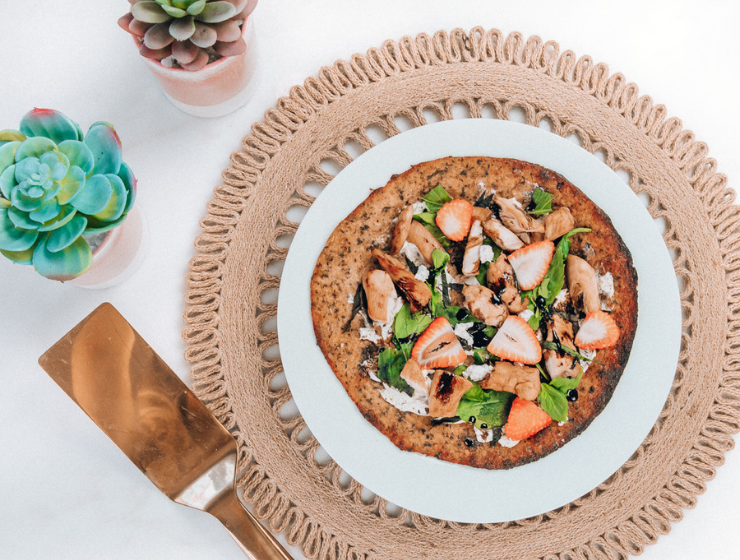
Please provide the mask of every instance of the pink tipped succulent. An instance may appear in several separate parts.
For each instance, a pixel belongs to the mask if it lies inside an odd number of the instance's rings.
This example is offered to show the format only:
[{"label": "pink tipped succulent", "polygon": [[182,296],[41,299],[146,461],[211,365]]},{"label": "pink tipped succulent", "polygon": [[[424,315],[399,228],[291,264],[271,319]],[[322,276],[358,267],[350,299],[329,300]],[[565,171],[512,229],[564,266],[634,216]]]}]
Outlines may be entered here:
[{"label": "pink tipped succulent", "polygon": [[128,0],[132,4],[130,12],[119,19],[119,26],[137,38],[141,55],[189,71],[198,71],[211,62],[220,58],[239,55],[245,52],[246,44],[242,36],[242,27],[257,4],[257,0]]}]

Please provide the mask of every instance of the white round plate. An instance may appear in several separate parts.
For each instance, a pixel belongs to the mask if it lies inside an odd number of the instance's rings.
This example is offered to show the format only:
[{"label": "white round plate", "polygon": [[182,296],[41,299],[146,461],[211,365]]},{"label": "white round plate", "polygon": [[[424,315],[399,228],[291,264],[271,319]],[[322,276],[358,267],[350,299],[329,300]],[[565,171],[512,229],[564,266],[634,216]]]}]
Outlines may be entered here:
[{"label": "white round plate", "polygon": [[[402,507],[431,517],[467,523],[502,522],[538,515],[567,504],[592,490],[614,473],[636,451],[653,426],[667,398],[675,374],[680,344],[681,314],[677,281],[669,254],[653,219],[633,192],[612,170],[586,151],[563,138],[531,126],[498,120],[469,119],[446,121],[409,130],[387,140],[357,158],[334,178],[307,212],[290,247],[279,290],[278,323],[281,356],[290,390],[308,426],[328,454],[352,477],[373,492]],[[418,163],[448,156],[485,156],[515,158],[542,165],[565,176],[608,214],[631,252],[638,275],[638,326],[629,362],[609,404],[584,433],[550,455],[532,463],[504,471],[490,471],[445,462],[426,456],[401,450],[365,420],[328,365],[316,343],[310,311],[310,282],[315,263],[333,229],[376,188],[384,186],[393,174],[399,174]]]}]

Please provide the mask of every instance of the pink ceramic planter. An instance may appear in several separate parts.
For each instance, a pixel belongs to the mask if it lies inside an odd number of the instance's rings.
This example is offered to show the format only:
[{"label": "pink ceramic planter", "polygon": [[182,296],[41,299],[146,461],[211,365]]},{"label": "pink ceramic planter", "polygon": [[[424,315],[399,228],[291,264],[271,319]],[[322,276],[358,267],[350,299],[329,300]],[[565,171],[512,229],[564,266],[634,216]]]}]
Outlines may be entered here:
[{"label": "pink ceramic planter", "polygon": [[135,204],[122,224],[109,232],[98,247],[93,252],[93,263],[89,270],[68,283],[85,288],[100,289],[109,287],[119,284],[131,276],[140,266],[144,258],[146,250],[146,224],[137,205]]},{"label": "pink ceramic planter", "polygon": [[[216,117],[225,115],[234,111],[246,103],[253,93],[254,85],[252,80],[257,64],[257,52],[251,15],[242,25],[242,34],[247,46],[246,52],[237,56],[221,58],[198,71],[192,72],[177,68],[170,68],[163,65],[158,61],[142,57],[149,69],[158,81],[162,89],[170,101],[179,109],[189,114],[204,117]],[[138,48],[138,40],[134,38]]]}]

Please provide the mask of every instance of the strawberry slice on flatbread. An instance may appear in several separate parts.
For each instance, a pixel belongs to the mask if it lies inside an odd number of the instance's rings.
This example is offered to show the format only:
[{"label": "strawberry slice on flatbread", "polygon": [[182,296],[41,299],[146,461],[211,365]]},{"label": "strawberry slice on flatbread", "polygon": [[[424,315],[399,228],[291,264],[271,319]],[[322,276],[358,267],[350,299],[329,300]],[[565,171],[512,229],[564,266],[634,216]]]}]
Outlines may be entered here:
[{"label": "strawberry slice on flatbread", "polygon": [[504,360],[530,365],[539,363],[542,358],[542,350],[535,333],[528,323],[518,316],[509,315],[487,346],[488,352]]},{"label": "strawberry slice on flatbread", "polygon": [[609,347],[614,346],[618,340],[620,335],[620,330],[611,316],[607,313],[603,311],[593,311],[588,314],[581,325],[574,341],[578,348],[586,350],[596,350]]},{"label": "strawberry slice on flatbread", "polygon": [[451,240],[456,241],[462,241],[468,234],[472,223],[473,211],[473,207],[471,203],[462,199],[456,199],[444,204],[437,213],[435,220],[437,225],[444,235]]},{"label": "strawberry slice on flatbread", "polygon": [[509,262],[514,270],[519,286],[522,290],[530,290],[534,288],[542,281],[548,270],[556,248],[551,240],[545,240],[528,245],[511,253],[508,258]]},{"label": "strawberry slice on flatbread", "polygon": [[425,330],[413,346],[411,356],[419,365],[423,369],[431,369],[455,367],[464,362],[467,356],[464,350],[447,319],[443,317],[438,317]]},{"label": "strawberry slice on flatbread", "polygon": [[504,428],[504,433],[508,439],[518,441],[531,437],[552,423],[552,418],[534,402],[516,397],[512,404],[508,418]]}]

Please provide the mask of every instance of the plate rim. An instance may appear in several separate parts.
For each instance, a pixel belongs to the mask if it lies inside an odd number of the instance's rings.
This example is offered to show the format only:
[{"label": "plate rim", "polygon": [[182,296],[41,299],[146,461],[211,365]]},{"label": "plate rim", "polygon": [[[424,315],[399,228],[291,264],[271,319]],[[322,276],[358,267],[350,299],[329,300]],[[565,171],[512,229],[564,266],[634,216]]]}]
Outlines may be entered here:
[{"label": "plate rim", "polygon": [[[291,393],[308,427],[330,456],[351,476],[369,490],[402,507],[429,516],[458,522],[481,523],[510,521],[544,513],[562,506],[592,490],[614,473],[641,444],[658,418],[672,385],[680,347],[681,312],[678,285],[668,250],[652,218],[637,197],[614,171],[589,152],[561,137],[532,126],[503,120],[457,119],[414,128],[386,140],[357,157],[334,178],[309,208],[290,246],[283,270],[278,298],[278,339],[304,334],[298,325],[310,324],[310,338],[321,359],[316,365],[323,380],[336,398],[338,386],[347,402],[338,401],[344,413],[342,427],[336,426],[337,415],[310,400],[297,370],[305,368],[305,356],[297,356],[306,345],[281,345],[281,358]],[[533,162],[559,173],[581,189],[614,220],[613,214],[619,214],[622,227],[631,213],[635,228],[650,229],[651,244],[641,243],[639,252],[625,239],[638,272],[638,325],[632,352],[622,378],[605,409],[581,435],[542,459],[510,470],[485,470],[441,461],[420,454],[402,451],[364,418],[328,365],[316,343],[310,313],[310,280],[317,257],[332,231],[371,191],[368,185],[351,187],[353,174],[366,167],[376,166],[374,177],[390,167],[381,184],[372,184],[375,188],[383,186],[393,173],[403,173],[411,165],[399,166],[401,162],[410,160],[404,144],[413,144],[412,153],[420,153],[411,164],[438,158],[420,155],[441,147],[430,148],[426,143],[442,136],[448,140],[480,133],[482,146],[473,153],[458,153],[470,149],[467,145],[448,146],[445,155],[511,157]],[[542,472],[562,466],[564,459],[551,459],[574,455],[584,465],[584,442],[591,443],[586,456],[609,454],[609,446],[587,434],[615,416],[613,404],[622,404],[626,376],[638,375],[632,370],[642,365],[662,366],[660,382],[652,382],[662,397],[640,398],[640,408],[651,410],[649,427],[644,419],[636,426],[626,422],[631,430],[640,429],[641,438],[628,433],[629,442],[638,442],[628,453],[620,446],[619,461],[611,457],[606,468],[600,465],[599,475],[576,479],[582,483],[566,485],[569,492],[560,491],[542,495],[523,485],[538,479]],[[440,506],[438,496],[432,504],[416,491],[403,490],[393,476],[369,470],[378,451],[395,466],[406,466],[455,481],[460,477],[479,484],[486,479],[495,485],[520,486],[522,491],[513,507],[490,502],[497,493],[489,491],[464,501],[453,500]],[[665,347],[661,355],[663,360],[645,360],[645,324],[653,325],[655,317],[643,315],[655,306],[645,304],[657,297],[662,302],[673,300],[661,323]],[[658,253],[659,275],[664,281],[670,268],[669,289],[647,293],[654,279],[640,271],[644,250]],[[298,322],[294,313],[281,313],[281,308],[294,310],[301,299],[308,312],[308,319],[302,307]],[[315,253],[308,275],[308,284],[300,285],[307,273],[303,261]],[[628,204],[627,218],[611,206],[617,202]],[[360,432],[363,446],[347,440],[347,434]],[[588,180],[608,180],[610,189],[593,186]],[[536,151],[534,158],[516,156],[527,149]],[[576,164],[563,165],[563,155],[574,157]],[[337,198],[326,195],[347,188]],[[635,366],[633,359],[640,351],[641,363]],[[615,226],[623,238],[633,236]],[[572,171],[580,166],[580,172],[563,172],[563,167]],[[326,220],[327,211],[331,211],[332,220]]]}]

